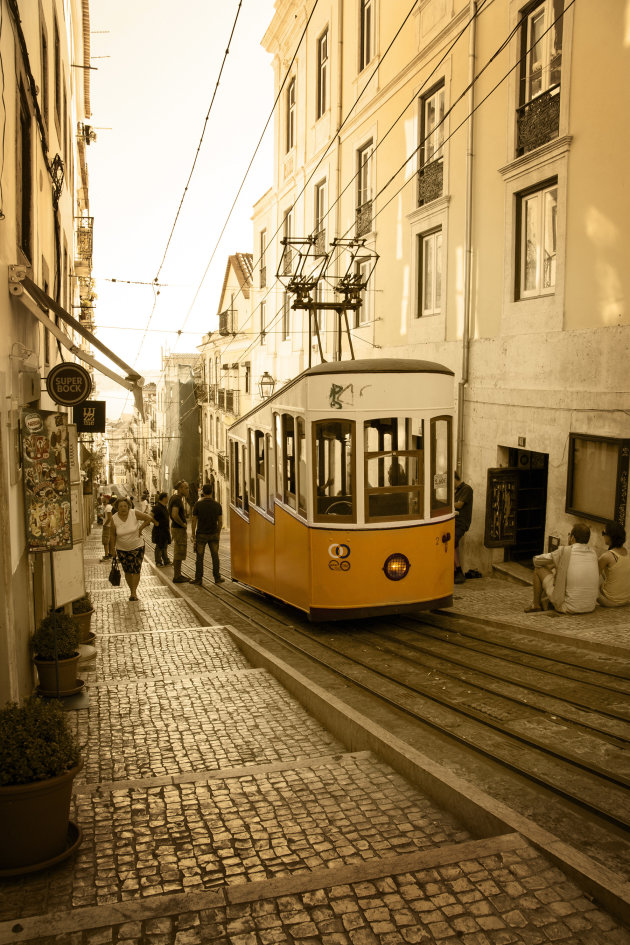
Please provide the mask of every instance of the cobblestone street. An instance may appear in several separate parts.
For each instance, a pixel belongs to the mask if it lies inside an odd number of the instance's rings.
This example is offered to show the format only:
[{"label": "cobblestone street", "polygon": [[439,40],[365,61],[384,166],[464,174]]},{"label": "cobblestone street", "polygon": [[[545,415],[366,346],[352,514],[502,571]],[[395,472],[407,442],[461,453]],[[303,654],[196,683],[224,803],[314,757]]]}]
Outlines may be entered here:
[{"label": "cobblestone street", "polygon": [[[126,585],[114,590],[107,581],[108,563],[99,563],[100,534],[87,540],[86,580],[93,599],[96,658],[81,665],[91,704],[69,716],[83,747],[84,766],[75,783],[72,817],[84,833],[77,855],[54,869],[0,883],[0,941],[48,945],[141,945],[402,945],[419,942],[446,945],[500,945],[563,942],[579,945],[630,945],[630,935],[517,833],[474,839],[455,819],[368,751],[350,751],[322,728],[266,671],[250,667],[222,625],[200,626],[194,612],[144,563],[138,603],[129,603]],[[499,609],[516,591],[498,580],[489,587]],[[469,581],[456,604],[474,602],[482,581]]]}]

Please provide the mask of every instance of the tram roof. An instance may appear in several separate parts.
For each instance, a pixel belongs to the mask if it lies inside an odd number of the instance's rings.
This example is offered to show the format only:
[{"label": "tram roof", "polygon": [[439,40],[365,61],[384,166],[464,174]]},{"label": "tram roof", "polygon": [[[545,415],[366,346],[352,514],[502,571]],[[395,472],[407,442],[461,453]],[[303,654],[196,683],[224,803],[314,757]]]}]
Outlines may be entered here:
[{"label": "tram roof", "polygon": [[306,369],[297,376],[286,383],[265,402],[258,404],[231,424],[230,430],[257,412],[263,407],[276,400],[290,388],[305,378],[321,375],[334,375],[360,373],[416,373],[439,374],[454,376],[454,372],[446,366],[435,362],[417,359],[375,358],[345,361],[324,362]]},{"label": "tram roof", "polygon": [[299,378],[323,374],[381,373],[436,373],[454,376],[454,372],[446,366],[435,362],[416,359],[375,358],[349,361],[324,362],[307,369],[301,374]]}]

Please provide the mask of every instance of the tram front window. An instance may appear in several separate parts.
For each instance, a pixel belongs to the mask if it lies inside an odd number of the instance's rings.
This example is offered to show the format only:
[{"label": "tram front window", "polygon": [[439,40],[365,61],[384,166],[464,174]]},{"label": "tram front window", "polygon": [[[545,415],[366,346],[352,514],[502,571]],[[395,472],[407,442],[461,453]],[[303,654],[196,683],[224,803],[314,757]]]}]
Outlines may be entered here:
[{"label": "tram front window", "polygon": [[332,421],[319,421],[314,424],[315,498],[315,512],[318,519],[327,519],[356,520],[356,513],[354,503],[354,422],[342,420]]},{"label": "tram front window", "polygon": [[424,513],[423,467],[424,459],[424,433],[423,420],[406,418],[378,418],[364,422],[366,521],[393,518],[422,518]]}]

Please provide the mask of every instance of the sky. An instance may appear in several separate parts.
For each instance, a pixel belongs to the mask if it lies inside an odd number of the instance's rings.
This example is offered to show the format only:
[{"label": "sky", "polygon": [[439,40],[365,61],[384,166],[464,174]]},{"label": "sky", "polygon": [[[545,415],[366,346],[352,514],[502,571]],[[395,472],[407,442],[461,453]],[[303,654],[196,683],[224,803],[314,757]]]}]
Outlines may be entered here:
[{"label": "sky", "polygon": [[[87,150],[91,214],[94,218],[93,274],[97,296],[95,318],[97,337],[149,380],[160,372],[162,351],[194,352],[204,333],[215,328],[227,257],[236,252],[253,252],[252,206],[272,184],[272,121],[217,249],[217,242],[273,105],[272,57],[259,45],[273,17],[274,0],[243,0],[194,171],[163,265],[163,257],[199,145],[240,0],[188,0],[176,6],[169,0],[90,0],[92,65],[91,80],[92,125],[98,138]],[[115,420],[123,409],[131,413],[132,399],[123,388],[97,373],[97,397],[108,400],[107,417]],[[153,282],[159,273],[159,295],[155,296]]]}]

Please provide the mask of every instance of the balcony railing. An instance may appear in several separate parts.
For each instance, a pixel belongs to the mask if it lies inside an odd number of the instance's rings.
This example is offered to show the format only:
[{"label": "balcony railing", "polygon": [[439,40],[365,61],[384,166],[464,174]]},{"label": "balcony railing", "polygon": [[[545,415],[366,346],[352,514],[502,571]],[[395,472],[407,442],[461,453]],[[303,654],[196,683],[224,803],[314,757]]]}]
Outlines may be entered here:
[{"label": "balcony railing", "polygon": [[322,255],[325,253],[326,239],[326,231],[324,227],[313,234],[315,251],[317,255]]},{"label": "balcony railing", "polygon": [[430,162],[422,167],[418,173],[418,206],[422,206],[442,196],[443,192],[443,162],[442,159]]},{"label": "balcony railing", "polygon": [[224,388],[218,388],[217,395],[217,405],[220,409],[225,410],[226,392]]},{"label": "balcony railing", "polygon": [[76,219],[75,244],[75,260],[80,265],[84,265],[91,267],[92,262],[93,244],[93,217],[81,217]]},{"label": "balcony railing", "polygon": [[229,476],[229,460],[225,453],[218,453],[218,471],[220,476],[227,479]]},{"label": "balcony railing", "polygon": [[231,414],[236,417],[238,414],[239,390],[226,390],[225,407],[226,412]]},{"label": "balcony railing", "polygon": [[198,404],[209,403],[208,386],[207,384],[196,382],[194,384],[194,391],[196,400]]},{"label": "balcony railing", "polygon": [[259,288],[265,288],[267,284],[266,273],[266,265],[261,264],[259,271]]},{"label": "balcony railing", "polygon": [[525,154],[558,137],[559,131],[560,97],[560,85],[556,85],[517,109],[517,151],[519,155]]},{"label": "balcony railing", "polygon": [[371,232],[372,228],[372,200],[368,200],[360,206],[356,208],[356,236],[359,237]]}]

